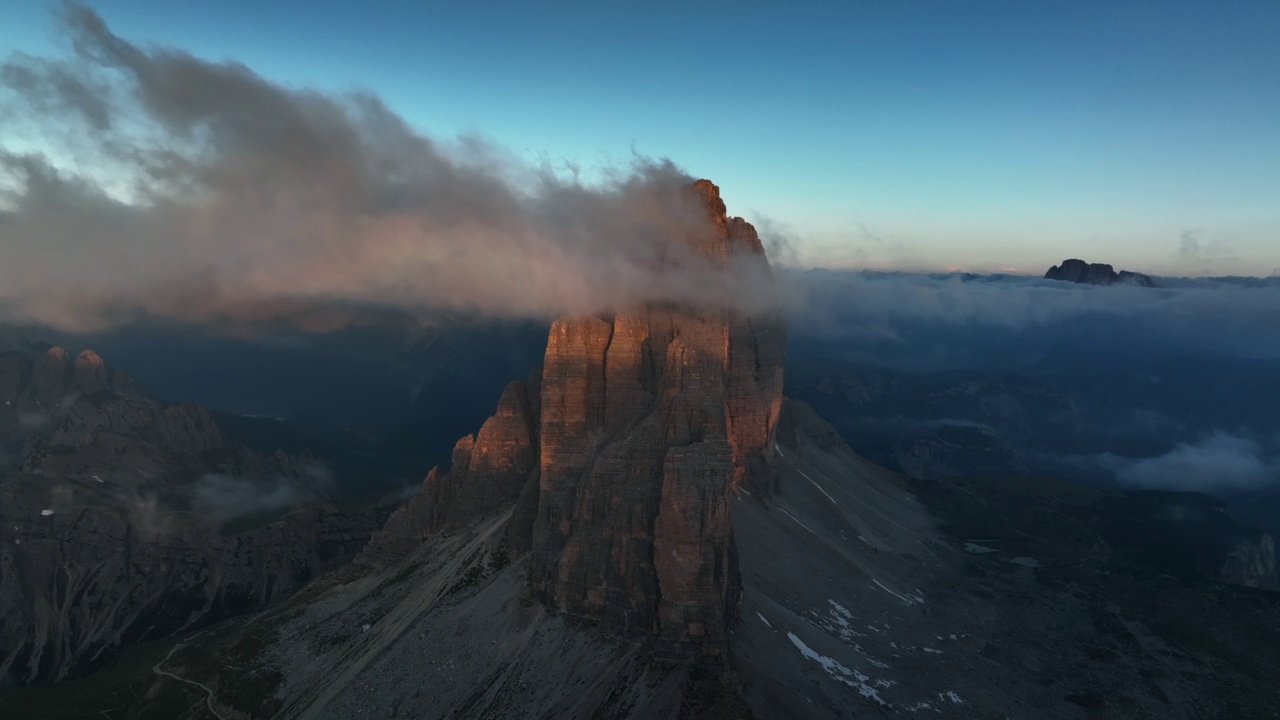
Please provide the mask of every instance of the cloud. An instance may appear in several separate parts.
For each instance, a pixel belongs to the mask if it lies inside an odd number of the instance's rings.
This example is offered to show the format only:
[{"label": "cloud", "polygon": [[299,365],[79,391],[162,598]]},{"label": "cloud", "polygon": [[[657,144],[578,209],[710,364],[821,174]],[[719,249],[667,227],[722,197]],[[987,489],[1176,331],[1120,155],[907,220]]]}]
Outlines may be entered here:
[{"label": "cloud", "polygon": [[1237,259],[1229,241],[1225,238],[1209,239],[1204,230],[1198,228],[1184,231],[1181,235],[1178,256],[1185,268],[1189,272],[1207,275],[1213,273],[1215,267],[1234,263]]},{"label": "cloud", "polygon": [[0,239],[7,255],[0,269],[0,321],[39,322],[70,330],[100,329],[145,317],[203,322],[265,322],[286,317],[315,330],[339,326],[365,311],[390,308],[417,315],[447,312],[501,317],[539,317],[605,310],[650,299],[735,305],[751,310],[768,307],[767,272],[754,258],[729,259],[736,273],[715,272],[716,263],[691,248],[710,228],[705,205],[686,188],[692,179],[669,161],[637,158],[629,168],[602,170],[592,185],[553,163],[531,166],[477,137],[442,142],[418,132],[369,92],[335,94],[274,84],[238,62],[208,62],[177,49],[137,46],[113,34],[91,9],[70,2],[60,12],[69,53],[53,59],[13,54],[0,68]]},{"label": "cloud", "polygon": [[775,265],[798,265],[798,247],[801,243],[800,237],[795,229],[788,224],[776,220],[762,213],[751,212],[751,221],[757,230],[765,250],[766,254]]},{"label": "cloud", "polygon": [[1016,368],[1061,355],[1117,364],[1129,356],[1144,355],[1148,360],[1181,355],[1280,357],[1280,336],[1274,332],[1274,318],[1280,317],[1280,282],[1263,279],[1160,279],[1161,288],[1085,286],[1022,276],[929,275],[885,272],[818,270],[780,273],[784,284],[797,298],[788,304],[789,327],[798,340],[812,339],[813,352],[851,355],[873,362],[923,370],[959,366]]},{"label": "cloud", "polygon": [[259,512],[280,510],[322,500],[319,496],[283,479],[277,479],[265,484],[219,474],[205,474],[192,488],[191,498],[192,508],[197,514],[218,522]]},{"label": "cloud", "polygon": [[1117,479],[1121,484],[1147,489],[1192,490],[1205,492],[1251,490],[1280,483],[1280,469],[1275,460],[1266,458],[1262,445],[1254,441],[1218,431],[1195,443],[1179,443],[1167,454],[1135,461],[1112,461],[1119,463],[1115,470]]}]

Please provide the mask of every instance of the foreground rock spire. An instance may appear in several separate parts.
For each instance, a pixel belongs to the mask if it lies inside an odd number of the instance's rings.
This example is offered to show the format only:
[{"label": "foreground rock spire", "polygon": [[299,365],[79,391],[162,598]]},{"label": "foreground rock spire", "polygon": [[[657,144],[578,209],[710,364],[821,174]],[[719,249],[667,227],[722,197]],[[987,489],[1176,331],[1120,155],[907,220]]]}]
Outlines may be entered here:
[{"label": "foreground rock spire", "polygon": [[[728,505],[737,484],[767,487],[782,396],[784,339],[780,322],[774,317],[750,316],[729,308],[691,308],[654,303],[614,315],[557,319],[551,327],[543,369],[527,383],[514,383],[504,394],[498,412],[475,437],[459,442],[450,473],[431,472],[418,494],[396,514],[370,552],[405,551],[443,527],[465,524],[517,501],[509,534],[513,554],[529,553],[528,571],[533,595],[547,605],[618,636],[653,635],[666,651],[722,654],[740,586]],[[716,185],[701,179],[690,188],[706,211],[705,233],[694,240],[693,252],[726,274],[743,267],[768,268],[757,232],[744,219],[729,217]]]}]

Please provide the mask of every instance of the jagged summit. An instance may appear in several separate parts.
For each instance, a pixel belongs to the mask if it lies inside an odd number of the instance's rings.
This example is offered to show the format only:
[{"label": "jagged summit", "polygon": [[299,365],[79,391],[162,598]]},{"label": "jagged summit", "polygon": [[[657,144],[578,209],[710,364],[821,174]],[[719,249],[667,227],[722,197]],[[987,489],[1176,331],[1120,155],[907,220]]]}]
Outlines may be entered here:
[{"label": "jagged summit", "polygon": [[1143,287],[1155,287],[1154,281],[1145,274],[1123,270],[1117,273],[1110,264],[1088,263],[1079,259],[1066,259],[1062,264],[1051,267],[1045,274],[1045,279],[1059,280],[1076,283],[1107,286],[1112,285],[1131,285]]},{"label": "jagged summit", "polygon": [[706,179],[701,179],[694,182],[691,189],[700,196],[708,211],[712,221],[713,231],[707,238],[700,238],[698,250],[706,256],[721,263],[726,263],[731,258],[738,255],[754,255],[764,259],[764,249],[757,232],[750,223],[739,217],[729,216],[718,186]]},{"label": "jagged summit", "polygon": [[[670,649],[721,654],[739,585],[728,506],[738,484],[767,489],[782,395],[784,338],[780,322],[772,317],[748,316],[732,310],[701,310],[646,306],[611,315],[558,318],[551,327],[543,368],[527,383],[512,383],[503,395],[497,412],[476,435],[458,442],[450,472],[431,471],[418,493],[395,515],[367,553],[373,561],[404,553],[443,528],[465,525],[517,501],[509,534],[512,553],[530,552],[529,577],[534,596],[550,607],[619,635],[657,635]],[[697,249],[725,267],[732,256],[747,253],[768,267],[759,238],[749,222],[728,216],[718,188],[708,180],[693,183],[714,220]]]},{"label": "jagged summit", "polygon": [[[278,718],[437,717],[785,718],[887,716],[993,717],[1018,707],[1026,717],[1077,717],[1083,708],[1106,708],[1098,717],[1275,716],[1275,699],[1265,691],[1276,672],[1275,603],[1216,586],[1210,595],[1161,574],[1137,572],[1080,505],[1082,493],[1029,477],[908,482],[857,455],[813,409],[782,397],[782,328],[772,316],[654,302],[600,315],[562,317],[552,325],[542,368],[504,390],[494,416],[456,445],[450,469],[435,468],[355,564],[319,580],[288,604],[183,643],[163,666],[177,677],[209,689],[199,712]],[[692,246],[735,252],[754,231],[723,213]],[[1227,547],[1235,572],[1254,575],[1260,556],[1251,545]],[[1204,633],[1187,635],[1181,617],[1205,624]],[[718,201],[708,182],[692,189]]]},{"label": "jagged summit", "polygon": [[91,349],[73,357],[65,348],[54,346],[37,355],[0,352],[0,679],[22,684],[61,680],[86,673],[110,661],[124,645],[160,637],[286,597],[314,576],[347,561],[358,552],[386,515],[376,510],[344,511],[313,505],[235,536],[224,535],[219,527],[223,508],[211,508],[206,500],[230,492],[225,511],[261,492],[301,497],[316,487],[312,473],[319,468],[308,458],[279,452],[270,457],[227,442],[209,412],[194,403],[167,404],[147,395],[131,377],[110,367]]},{"label": "jagged summit", "polygon": [[704,178],[695,181],[692,185],[692,189],[701,195],[714,217],[723,219],[727,214],[727,208],[720,195],[720,188],[710,180]]}]

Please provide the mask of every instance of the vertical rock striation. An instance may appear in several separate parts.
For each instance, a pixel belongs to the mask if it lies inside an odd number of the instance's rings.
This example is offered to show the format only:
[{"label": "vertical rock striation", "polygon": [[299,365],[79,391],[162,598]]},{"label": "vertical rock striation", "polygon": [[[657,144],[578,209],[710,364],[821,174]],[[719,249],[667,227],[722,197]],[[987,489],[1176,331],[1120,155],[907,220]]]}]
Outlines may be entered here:
[{"label": "vertical rock striation", "polygon": [[[700,310],[652,305],[637,311],[606,317],[560,319],[551,328],[542,379],[541,450],[537,513],[533,525],[530,572],[533,592],[542,602],[617,634],[656,634],[670,649],[721,654],[738,584],[727,504],[736,483],[767,484],[782,389],[783,334],[777,319],[745,316],[727,309]],[[729,273],[737,261],[767,263],[756,230],[743,220],[727,216],[717,188],[706,180],[693,185],[705,204],[710,224],[693,250]]]},{"label": "vertical rock striation", "polygon": [[[666,652],[722,654],[739,586],[728,504],[737,484],[767,487],[782,394],[784,339],[779,319],[722,307],[690,308],[657,302],[617,314],[558,319],[550,329],[544,365],[528,384],[513,383],[504,394],[498,410],[475,437],[459,441],[449,473],[433,470],[410,503],[398,510],[366,554],[378,561],[401,555],[444,527],[465,524],[514,504],[508,535],[511,554],[530,553],[529,576],[534,596],[547,605],[618,636],[655,635]],[[693,199],[705,212],[700,231],[670,257],[711,264],[713,283],[745,268],[750,276],[770,278],[762,244],[750,223],[727,215],[716,185],[702,179],[692,186]]]},{"label": "vertical rock striation", "polygon": [[516,380],[506,387],[494,415],[485,422],[478,433],[460,439],[453,450],[452,467],[447,473],[433,467],[419,489],[406,504],[393,513],[384,529],[373,538],[364,554],[367,561],[383,562],[395,559],[412,550],[425,539],[447,527],[467,525],[516,501],[522,489],[537,466],[537,431],[534,398],[538,391],[536,374],[528,384]]}]

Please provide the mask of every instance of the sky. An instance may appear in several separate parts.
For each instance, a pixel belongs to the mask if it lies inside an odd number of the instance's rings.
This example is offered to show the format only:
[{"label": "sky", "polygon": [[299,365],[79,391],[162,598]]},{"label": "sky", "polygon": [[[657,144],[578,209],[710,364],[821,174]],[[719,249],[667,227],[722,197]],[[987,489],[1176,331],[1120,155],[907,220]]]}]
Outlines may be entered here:
[{"label": "sky", "polygon": [[[267,79],[293,87],[371,90],[412,126],[436,138],[475,133],[530,160],[597,168],[628,163],[634,153],[669,158],[690,173],[718,182],[731,211],[790,241],[789,262],[805,267],[1041,272],[1069,256],[1157,274],[1265,276],[1280,273],[1280,25],[1280,2],[944,2],[740,3],[438,2],[332,3],[228,0],[217,3],[90,0],[112,32],[136,44],[176,46],[206,60],[242,62]],[[0,0],[0,57],[17,50],[44,56],[59,45],[48,3]]]}]

